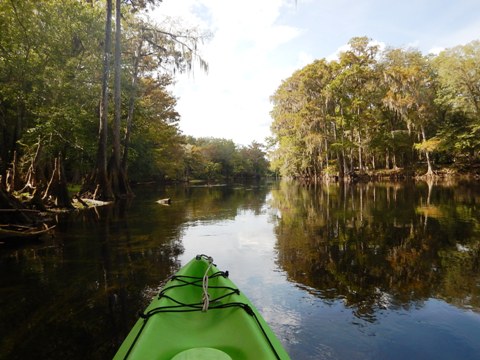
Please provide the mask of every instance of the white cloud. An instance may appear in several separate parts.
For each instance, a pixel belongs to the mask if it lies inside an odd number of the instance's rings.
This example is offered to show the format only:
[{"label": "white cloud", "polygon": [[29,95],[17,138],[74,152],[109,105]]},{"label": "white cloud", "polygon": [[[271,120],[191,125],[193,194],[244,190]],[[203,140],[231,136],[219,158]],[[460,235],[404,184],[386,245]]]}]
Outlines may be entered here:
[{"label": "white cloud", "polygon": [[327,56],[326,59],[327,61],[331,61],[338,60],[339,58],[340,53],[343,52],[347,51],[351,48],[350,47],[348,44],[344,44],[337,48],[337,50],[333,53]]},{"label": "white cloud", "polygon": [[[373,43],[384,47],[384,42],[390,46],[414,46],[425,52],[466,43],[480,36],[480,1],[460,0],[454,4],[445,0],[426,0],[420,3],[409,0],[390,4],[380,0],[368,0],[360,3],[347,0],[328,2],[308,0],[245,0],[241,2],[224,0],[165,0],[159,7],[158,13],[180,17],[185,24],[198,25],[211,31],[214,35],[210,42],[202,47],[202,56],[208,61],[210,68],[208,76],[197,70],[194,75],[180,76],[173,92],[179,99],[177,108],[182,117],[180,127],[187,134],[197,136],[210,136],[228,138],[242,144],[249,144],[252,140],[261,141],[270,134],[269,130],[271,105],[268,99],[284,79],[316,58],[337,59],[339,52],[349,49],[345,42],[355,36],[366,36],[380,40]],[[413,14],[411,8],[417,9]]]},{"label": "white cloud", "polygon": [[480,20],[452,32],[447,36],[443,37],[440,39],[436,40],[432,47],[433,50],[441,48],[443,49],[448,48],[454,47],[460,45],[464,45],[474,40],[480,39]]},{"label": "white cloud", "polygon": [[439,54],[446,49],[443,47],[434,47],[427,51],[429,52],[426,53],[431,54],[437,55]]},{"label": "white cloud", "polygon": [[196,26],[198,25],[207,26],[207,22],[206,19],[203,19],[194,12],[197,2],[196,0],[191,0],[173,1],[163,1],[155,10],[153,14],[157,18],[172,17],[181,19],[182,23],[186,26]]},{"label": "white cloud", "polygon": [[299,68],[303,67],[313,62],[315,59],[312,55],[303,51],[298,54],[298,58],[297,65]]},{"label": "white cloud", "polygon": [[[182,117],[180,127],[185,133],[197,136],[209,136],[229,138],[238,143],[247,144],[254,140],[261,141],[269,135],[270,111],[269,99],[282,79],[292,72],[294,68],[275,65],[275,53],[279,48],[299,35],[301,30],[288,26],[276,24],[283,3],[279,0],[274,0],[233,2],[221,0],[203,0],[182,2],[173,0],[164,0],[163,13],[171,15],[179,14],[183,17],[186,11],[191,12],[187,18],[191,21],[196,19],[200,24],[208,17],[213,35],[212,40],[202,48],[202,55],[209,64],[209,74],[202,74],[197,71],[194,76],[186,75],[179,78],[174,90],[179,99],[177,108]],[[203,14],[198,13],[199,8]]]},{"label": "white cloud", "polygon": [[[338,60],[339,58],[340,53],[348,51],[352,48],[350,46],[347,42],[347,44],[342,45],[333,53],[327,56],[325,60],[330,61]],[[386,43],[374,39],[370,40],[369,45],[374,46],[378,46],[379,52],[383,51],[386,47]]]},{"label": "white cloud", "polygon": [[410,48],[415,49],[419,48],[420,44],[420,42],[418,39],[416,40],[408,43],[404,46],[401,47],[408,49]]}]

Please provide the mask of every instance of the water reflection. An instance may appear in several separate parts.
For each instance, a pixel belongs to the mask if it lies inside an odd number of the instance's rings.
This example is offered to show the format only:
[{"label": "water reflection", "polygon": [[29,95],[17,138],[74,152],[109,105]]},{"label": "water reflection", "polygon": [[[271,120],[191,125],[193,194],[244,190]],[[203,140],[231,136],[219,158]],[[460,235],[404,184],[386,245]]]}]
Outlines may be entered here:
[{"label": "water reflection", "polygon": [[[173,187],[167,189],[150,187],[136,189],[137,197],[132,201],[82,212],[63,215],[59,220],[55,237],[46,239],[42,242],[14,248],[0,247],[0,359],[22,359],[32,357],[39,359],[69,358],[74,359],[106,359],[111,358],[135,321],[138,311],[145,307],[159,288],[161,281],[178,269],[181,264],[179,257],[185,250],[182,239],[186,224],[197,226],[235,218],[238,211],[247,210],[258,214],[264,204],[268,188],[258,186],[237,188],[225,187],[199,188]],[[155,200],[166,197],[173,198],[173,205],[169,207],[158,205]]]},{"label": "water reflection", "polygon": [[[287,348],[293,359],[357,359],[452,358],[475,359],[480,352],[480,226],[480,189],[478,184],[367,184],[306,187],[287,182],[270,186],[136,188],[137,197],[131,202],[66,216],[60,221],[55,238],[14,248],[0,248],[0,359],[22,359],[32,357],[39,359],[110,359],[135,320],[137,312],[146,306],[165,278],[198,253],[211,254],[221,267],[230,271],[232,278],[256,305]],[[158,205],[155,201],[168,196],[173,201],[171,206]]]},{"label": "water reflection", "polygon": [[[150,234],[134,237],[130,229],[125,207],[121,205],[117,207],[108,207],[72,215],[60,222],[55,238],[46,240],[46,242],[15,250],[2,256],[0,270],[2,275],[0,301],[0,323],[1,353],[4,358],[13,359],[29,358],[34,354],[37,359],[78,358],[101,359],[114,350],[130,328],[131,310],[142,305],[142,299],[135,295],[143,292],[146,284],[158,287],[158,279],[167,276],[174,264],[172,260],[180,251],[180,245],[175,239],[153,238]],[[157,277],[153,282],[152,274]]]},{"label": "water reflection", "polygon": [[334,302],[340,300],[353,311],[357,317],[370,322],[375,322],[379,311],[386,309],[405,309],[421,307],[425,301],[431,298],[442,299],[456,306],[480,312],[480,207],[480,194],[478,186],[460,184],[456,186],[427,184],[360,184],[353,186],[338,183],[315,187],[305,187],[285,182],[273,193],[271,205],[279,209],[276,230],[279,252],[278,263],[288,273],[289,279],[305,290],[326,301]]}]

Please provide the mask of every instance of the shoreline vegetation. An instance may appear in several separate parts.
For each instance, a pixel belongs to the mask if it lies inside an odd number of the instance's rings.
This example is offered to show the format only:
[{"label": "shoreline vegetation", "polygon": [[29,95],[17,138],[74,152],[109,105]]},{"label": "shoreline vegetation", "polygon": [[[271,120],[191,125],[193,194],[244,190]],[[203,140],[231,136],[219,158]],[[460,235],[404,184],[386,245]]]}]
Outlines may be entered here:
[{"label": "shoreline vegetation", "polygon": [[96,1],[54,0],[47,2],[20,1],[0,2],[0,23],[4,24],[0,41],[0,190],[1,225],[32,226],[36,232],[48,226],[42,214],[94,206],[135,196],[132,185],[139,183],[192,183],[199,181],[208,186],[236,181],[258,180],[266,177],[298,179],[303,182],[332,181],[366,181],[380,179],[457,176],[467,173],[478,179],[480,167],[480,41],[445,50],[437,55],[423,55],[418,50],[388,48],[382,51],[366,37],[353,38],[336,61],[317,60],[286,78],[272,96],[272,137],[264,144],[239,145],[228,139],[196,138],[182,134],[179,128],[180,114],[176,111],[177,99],[169,92],[177,75],[189,71],[196,66],[205,71],[209,68],[198,49],[211,35],[202,29],[190,29],[174,20],[160,24],[149,18],[149,7],[158,5],[160,1],[125,3],[119,0]]},{"label": "shoreline vegetation", "polygon": [[[11,243],[18,243],[18,241],[33,240],[50,233],[58,225],[54,215],[64,212],[80,211],[100,206],[112,205],[113,201],[104,201],[86,198],[81,198],[77,195],[72,195],[70,204],[66,207],[58,206],[52,202],[42,203],[41,210],[36,207],[34,197],[28,193],[19,194],[15,192],[11,194],[0,188],[0,212],[2,219],[0,226],[0,244]],[[318,183],[338,182],[345,183],[372,183],[386,181],[391,182],[414,181],[423,181],[427,183],[467,179],[480,181],[480,169],[473,171],[462,171],[452,168],[444,168],[435,170],[433,175],[426,175],[421,171],[407,170],[398,168],[370,171],[365,171],[361,173],[355,171],[342,178],[334,175],[327,175],[320,179],[296,178],[299,183],[308,186]],[[185,186],[198,187],[212,187],[225,186],[229,183],[221,182],[210,182],[202,180],[194,180],[190,182],[182,182]],[[157,203],[161,205],[171,205],[171,198],[158,200]],[[156,185],[158,182],[148,182],[147,185]]]},{"label": "shoreline vegetation", "polygon": [[[434,168],[432,174],[427,174],[424,168],[408,169],[399,168],[393,169],[387,169],[365,170],[362,172],[355,170],[351,172],[342,178],[337,175],[331,175],[325,174],[319,181],[361,182],[392,181],[424,180],[428,181],[431,180],[438,181],[454,179],[467,179],[480,180],[480,166],[469,169],[470,170],[453,167]],[[296,178],[297,180],[309,182],[314,182],[316,179],[304,178]]]},{"label": "shoreline vegetation", "polygon": [[280,85],[271,98],[273,109],[271,113],[273,119],[270,157],[273,169],[283,176],[311,179],[336,176],[341,178],[385,171],[390,172],[394,169],[413,169],[413,176],[442,176],[447,171],[434,169],[454,169],[451,171],[479,173],[480,155],[480,40],[444,50],[437,55],[431,54],[425,55],[416,49],[387,47],[383,50],[368,37],[355,37],[349,41],[347,50],[340,52],[337,60],[319,59],[296,71]]}]

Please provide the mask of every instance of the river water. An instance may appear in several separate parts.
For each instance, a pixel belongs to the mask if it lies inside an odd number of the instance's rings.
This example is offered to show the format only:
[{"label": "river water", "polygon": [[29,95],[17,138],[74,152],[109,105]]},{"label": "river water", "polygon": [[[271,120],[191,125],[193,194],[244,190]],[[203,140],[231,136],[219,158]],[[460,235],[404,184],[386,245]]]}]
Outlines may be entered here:
[{"label": "river water", "polygon": [[[136,319],[136,314],[146,306],[167,277],[197,254],[209,254],[221,270],[229,270],[230,277],[257,307],[294,359],[480,359],[480,186],[478,182],[442,183],[331,184],[305,187],[293,182],[244,186],[136,188],[137,197],[128,203],[60,216],[55,235],[38,242],[12,246],[0,245],[0,359],[110,359]],[[159,205],[154,201],[167,197],[173,198],[170,206]]]}]

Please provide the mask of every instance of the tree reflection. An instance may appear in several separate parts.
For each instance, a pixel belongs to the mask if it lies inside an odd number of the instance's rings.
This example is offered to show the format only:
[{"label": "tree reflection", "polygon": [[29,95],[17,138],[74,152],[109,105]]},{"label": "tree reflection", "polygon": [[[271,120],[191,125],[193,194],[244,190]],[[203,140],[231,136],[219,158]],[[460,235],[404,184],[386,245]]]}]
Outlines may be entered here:
[{"label": "tree reflection", "polygon": [[[55,237],[42,243],[0,252],[0,273],[7,275],[0,277],[0,358],[19,359],[34,357],[38,359],[66,358],[73,359],[106,359],[112,357],[137,318],[138,311],[143,310],[160,287],[162,281],[178,269],[180,265],[178,258],[183,251],[182,232],[185,225],[234,218],[239,210],[247,209],[257,213],[262,212],[269,187],[253,186],[237,188],[223,187],[188,188],[180,186],[160,189],[152,188],[136,189],[137,198],[130,202],[120,202],[115,205],[60,216]],[[171,197],[174,203],[169,207],[158,205],[155,201],[155,193],[160,198]]]},{"label": "tree reflection", "polygon": [[480,237],[479,214],[480,190],[470,185],[444,186],[429,184],[364,184],[350,185],[338,183],[315,187],[304,187],[292,182],[283,182],[278,189],[273,191],[271,205],[280,211],[275,228],[278,241],[278,263],[287,273],[290,279],[326,301],[342,300],[359,317],[373,322],[377,312],[387,308],[407,308],[420,305],[429,298],[440,298],[457,306],[480,311]]}]

